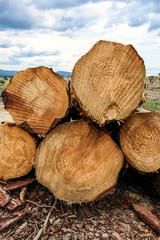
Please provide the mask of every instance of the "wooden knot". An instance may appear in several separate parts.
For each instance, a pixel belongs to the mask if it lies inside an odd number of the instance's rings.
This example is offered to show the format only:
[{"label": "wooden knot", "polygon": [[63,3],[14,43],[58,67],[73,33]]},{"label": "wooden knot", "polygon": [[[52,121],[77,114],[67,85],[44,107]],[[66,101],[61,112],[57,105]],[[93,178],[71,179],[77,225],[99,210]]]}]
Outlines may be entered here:
[{"label": "wooden knot", "polygon": [[112,104],[108,106],[108,107],[104,112],[104,117],[105,119],[110,121],[111,120],[116,119],[118,114],[119,114],[120,110],[116,104]]}]

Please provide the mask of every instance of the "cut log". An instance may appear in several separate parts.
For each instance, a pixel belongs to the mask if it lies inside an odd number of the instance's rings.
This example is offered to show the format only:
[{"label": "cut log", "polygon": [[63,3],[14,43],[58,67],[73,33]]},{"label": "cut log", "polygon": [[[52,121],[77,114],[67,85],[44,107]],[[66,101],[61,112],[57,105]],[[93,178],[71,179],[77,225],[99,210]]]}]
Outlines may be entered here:
[{"label": "cut log", "polygon": [[97,199],[114,186],[117,182],[117,178],[123,163],[123,155],[121,151],[107,133],[102,131],[93,125],[83,121],[75,121],[62,124],[48,134],[40,144],[36,152],[35,160],[36,176],[38,181],[47,188],[58,198],[70,203],[80,203],[93,201]]},{"label": "cut log", "polygon": [[11,114],[16,125],[20,125],[32,133],[35,133],[40,135],[44,135],[52,128],[66,115],[69,104],[69,99],[67,90],[68,88],[67,84],[63,78],[54,72],[50,69],[45,67],[39,67],[35,68],[30,68],[19,72],[15,74],[15,75],[3,93],[2,92],[3,101],[5,105],[5,109]]},{"label": "cut log", "polygon": [[100,125],[102,125],[112,120],[121,120],[127,118],[139,105],[142,99],[143,90],[145,74],[145,67],[142,59],[135,50],[132,45],[124,45],[119,43],[104,41],[99,41],[92,47],[90,51],[79,59],[73,68],[71,82],[71,93],[73,99],[77,100],[84,114]]},{"label": "cut log", "polygon": [[123,125],[120,131],[120,144],[123,152],[128,162],[135,168],[140,171],[145,172],[153,172],[159,169],[160,169],[160,114],[155,112],[150,112],[146,113],[137,113],[131,116]]},{"label": "cut log", "polygon": [[36,145],[32,137],[24,130],[19,128],[19,127],[11,125],[0,125],[0,179],[5,180],[16,178],[26,175],[32,169],[34,156],[36,149]]}]

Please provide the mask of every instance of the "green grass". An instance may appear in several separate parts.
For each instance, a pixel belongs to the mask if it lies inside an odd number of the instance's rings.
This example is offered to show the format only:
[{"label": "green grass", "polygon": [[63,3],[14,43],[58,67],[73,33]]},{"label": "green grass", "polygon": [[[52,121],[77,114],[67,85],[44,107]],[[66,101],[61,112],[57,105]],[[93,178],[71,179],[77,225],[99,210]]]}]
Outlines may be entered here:
[{"label": "green grass", "polygon": [[2,102],[1,94],[4,89],[6,88],[10,81],[11,77],[1,77],[0,75],[0,102]]},{"label": "green grass", "polygon": [[[7,77],[7,79],[4,78],[6,77],[0,77],[0,88],[4,88],[4,90],[9,83],[11,78],[12,77]],[[2,81],[4,81],[3,85],[2,82]]]},{"label": "green grass", "polygon": [[146,102],[142,104],[142,107],[147,108],[147,109],[156,111],[160,113],[160,101],[147,100]]},{"label": "green grass", "polygon": [[144,88],[145,91],[154,90],[160,90],[160,87],[155,87],[151,88]]}]

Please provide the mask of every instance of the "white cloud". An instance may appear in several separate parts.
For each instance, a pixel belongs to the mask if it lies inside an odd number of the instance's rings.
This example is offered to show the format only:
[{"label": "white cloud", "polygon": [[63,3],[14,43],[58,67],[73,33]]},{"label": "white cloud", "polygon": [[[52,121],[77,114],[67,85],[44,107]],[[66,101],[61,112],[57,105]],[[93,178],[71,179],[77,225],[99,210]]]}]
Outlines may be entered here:
[{"label": "white cloud", "polygon": [[[47,0],[44,7],[44,1],[22,0],[17,0],[16,4],[12,1],[7,1],[6,5],[2,6],[0,1],[0,19],[4,19],[0,24],[0,37],[1,41],[0,46],[0,68],[8,70],[19,70],[34,66],[43,65],[51,67],[56,71],[61,70],[71,71],[76,61],[83,55],[99,40],[106,40],[120,42],[126,44],[132,44],[136,49],[145,62],[148,74],[158,74],[160,71],[160,65],[159,61],[160,55],[160,15],[157,11],[156,6],[156,1],[147,1],[145,2],[137,0],[101,1],[67,1],[62,0],[58,2],[56,1]],[[5,14],[6,10],[10,11],[13,8],[12,14]],[[67,3],[71,7],[64,8]]]}]

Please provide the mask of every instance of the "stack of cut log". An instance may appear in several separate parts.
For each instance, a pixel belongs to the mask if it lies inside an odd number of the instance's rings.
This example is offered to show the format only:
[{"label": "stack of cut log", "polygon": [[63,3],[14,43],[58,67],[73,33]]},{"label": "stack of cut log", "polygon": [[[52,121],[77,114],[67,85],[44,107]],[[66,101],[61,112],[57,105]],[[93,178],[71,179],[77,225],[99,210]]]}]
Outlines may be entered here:
[{"label": "stack of cut log", "polygon": [[[46,67],[30,68],[16,73],[12,80],[2,94],[4,104],[6,109],[12,116],[16,126],[10,125],[6,123],[0,126],[0,178],[5,180],[22,176],[26,174],[35,166],[37,179],[41,184],[45,186],[59,199],[72,203],[79,203],[93,201],[103,197],[114,192],[119,173],[123,165],[124,155],[127,161],[134,167],[140,171],[147,172],[152,172],[157,171],[160,167],[160,114],[154,112],[148,113],[133,113],[143,100],[143,90],[145,74],[145,67],[142,59],[131,45],[125,45],[118,43],[103,41],[99,41],[92,47],[90,51],[80,58],[75,65],[72,72],[71,84],[67,85],[64,79]],[[117,145],[110,135],[114,129],[108,132],[107,127],[110,122],[118,122],[122,127],[120,131],[120,146]],[[41,143],[36,147],[36,139],[41,137]]]}]

